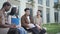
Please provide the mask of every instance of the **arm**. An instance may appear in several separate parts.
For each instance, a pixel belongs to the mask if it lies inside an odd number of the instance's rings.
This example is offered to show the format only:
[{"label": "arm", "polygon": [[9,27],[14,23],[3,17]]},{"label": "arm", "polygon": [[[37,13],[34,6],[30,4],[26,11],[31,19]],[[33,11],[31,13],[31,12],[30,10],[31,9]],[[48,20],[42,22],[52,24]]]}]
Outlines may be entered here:
[{"label": "arm", "polygon": [[21,19],[21,25],[25,27],[29,27],[27,23],[25,23],[25,18],[23,16]]},{"label": "arm", "polygon": [[42,19],[41,17],[39,26],[42,27]]},{"label": "arm", "polygon": [[[9,24],[10,25],[6,24],[5,23],[5,19],[1,17],[3,16],[0,14],[0,28],[13,28],[15,26],[13,26]],[[4,24],[3,25],[3,23],[4,23]]]},{"label": "arm", "polygon": [[35,25],[34,19],[35,18],[30,16],[30,19],[31,23]]},{"label": "arm", "polygon": [[18,15],[19,21],[19,25],[15,26],[18,28],[22,27],[21,26],[21,19],[20,21],[21,17],[20,19]]},{"label": "arm", "polygon": [[2,19],[3,21],[2,16],[0,16],[0,28],[7,28],[11,26],[4,24],[2,24]]},{"label": "arm", "polygon": [[11,16],[9,14],[8,18],[8,22],[10,23],[7,24],[11,24]]},{"label": "arm", "polygon": [[34,24],[36,24],[36,20],[35,15],[33,19],[34,19]]},{"label": "arm", "polygon": [[2,18],[2,14],[0,12],[0,28],[6,28],[10,26],[2,23],[4,22],[1,22],[5,19]]}]

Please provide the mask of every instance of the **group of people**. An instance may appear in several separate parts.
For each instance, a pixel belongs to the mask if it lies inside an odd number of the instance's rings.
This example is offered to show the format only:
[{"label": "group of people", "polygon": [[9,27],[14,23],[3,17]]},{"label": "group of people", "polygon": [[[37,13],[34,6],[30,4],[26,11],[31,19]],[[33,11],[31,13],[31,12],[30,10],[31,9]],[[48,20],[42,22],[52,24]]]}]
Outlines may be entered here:
[{"label": "group of people", "polygon": [[[6,12],[8,12],[11,7],[11,4],[9,2],[5,2],[2,7],[0,11],[0,34],[29,34],[26,32],[32,32],[32,34],[45,34],[46,32],[47,31],[43,28],[42,27],[42,20],[40,14],[41,16],[41,10],[39,10],[37,11],[37,15],[33,17],[31,16],[30,15],[30,10],[31,9],[27,8],[24,9],[25,13],[25,14],[20,18],[18,14],[18,10],[17,7],[12,7],[11,12],[6,15],[5,11]],[[21,18],[21,23],[20,21]]]}]

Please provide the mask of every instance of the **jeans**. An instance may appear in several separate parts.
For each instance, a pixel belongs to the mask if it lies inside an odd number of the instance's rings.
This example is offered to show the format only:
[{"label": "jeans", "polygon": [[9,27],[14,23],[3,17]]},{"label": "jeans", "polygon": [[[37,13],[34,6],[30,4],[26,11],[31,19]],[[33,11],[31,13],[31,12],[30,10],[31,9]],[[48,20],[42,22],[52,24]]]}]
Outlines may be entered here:
[{"label": "jeans", "polygon": [[20,34],[27,34],[27,31],[22,27],[17,29],[20,31]]}]

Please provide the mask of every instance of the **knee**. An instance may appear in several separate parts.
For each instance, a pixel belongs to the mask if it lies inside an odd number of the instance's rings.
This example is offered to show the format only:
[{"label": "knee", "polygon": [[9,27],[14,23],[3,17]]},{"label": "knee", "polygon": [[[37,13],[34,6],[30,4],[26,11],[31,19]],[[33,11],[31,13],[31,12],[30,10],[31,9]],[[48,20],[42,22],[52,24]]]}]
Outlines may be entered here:
[{"label": "knee", "polygon": [[46,33],[46,30],[44,29],[40,30],[45,33]]}]

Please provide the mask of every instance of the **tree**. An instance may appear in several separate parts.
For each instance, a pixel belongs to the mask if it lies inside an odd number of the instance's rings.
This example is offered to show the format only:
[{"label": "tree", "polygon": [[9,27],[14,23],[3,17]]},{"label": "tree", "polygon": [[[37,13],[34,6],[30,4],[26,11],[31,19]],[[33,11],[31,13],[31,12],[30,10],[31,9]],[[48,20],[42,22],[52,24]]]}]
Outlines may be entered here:
[{"label": "tree", "polygon": [[57,8],[60,8],[60,2],[59,1],[54,3],[54,8],[58,10],[60,9]]}]

